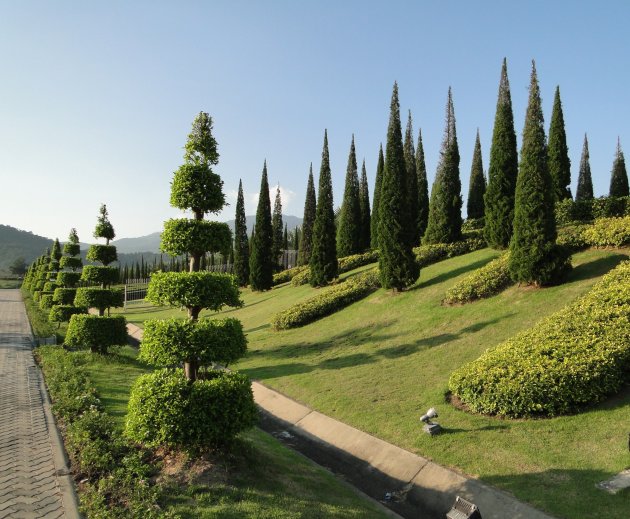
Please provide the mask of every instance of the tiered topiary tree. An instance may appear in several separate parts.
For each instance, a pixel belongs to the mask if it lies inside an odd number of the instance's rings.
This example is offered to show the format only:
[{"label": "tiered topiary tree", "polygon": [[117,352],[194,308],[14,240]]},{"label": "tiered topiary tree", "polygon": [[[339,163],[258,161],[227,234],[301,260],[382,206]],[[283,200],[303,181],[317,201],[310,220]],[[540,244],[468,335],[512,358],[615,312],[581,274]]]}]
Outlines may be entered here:
[{"label": "tiered topiary tree", "polygon": [[234,253],[234,272],[239,286],[243,287],[247,285],[249,281],[249,246],[247,234],[246,218],[244,204],[244,198],[241,179],[239,185],[236,208],[235,224]]},{"label": "tiered topiary tree", "polygon": [[621,149],[620,140],[618,139],[617,147],[614,161],[611,176],[609,195],[611,197],[625,197],[630,195],[628,177],[626,169],[624,155]]},{"label": "tiered topiary tree", "polygon": [[381,188],[379,207],[378,233],[379,247],[379,270],[381,283],[384,288],[391,288],[396,291],[400,291],[416,282],[419,274],[419,268],[412,251],[408,229],[408,199],[406,195],[407,183],[407,176],[403,145],[397,83],[394,84],[390,107],[390,115],[388,127],[384,173]]},{"label": "tiered topiary tree", "polygon": [[343,200],[339,216],[339,224],[337,228],[336,244],[337,246],[337,256],[342,257],[352,255],[361,252],[361,234],[360,230],[361,222],[361,210],[359,196],[359,183],[355,147],[354,136],[353,134],[348,159]]},{"label": "tiered topiary tree", "polygon": [[39,303],[40,309],[45,310],[50,310],[54,305],[53,297],[55,289],[59,287],[56,280],[59,267],[59,261],[62,255],[61,248],[59,241],[55,239],[50,255],[50,259],[48,263],[48,270],[43,277],[44,281],[40,294]]},{"label": "tiered topiary tree", "polygon": [[370,231],[370,241],[372,249],[379,249],[378,228],[380,199],[383,175],[384,173],[384,158],[383,149],[381,143],[379,150],[377,165],[374,191],[372,209]]},{"label": "tiered topiary tree", "polygon": [[556,88],[552,113],[548,141],[548,164],[556,201],[572,198],[569,185],[571,181],[570,168],[570,160],[568,154],[568,148],[566,140],[566,133],[559,87],[558,85]]},{"label": "tiered topiary tree", "polygon": [[568,252],[555,244],[556,236],[556,225],[554,211],[555,198],[552,179],[548,169],[548,159],[540,94],[534,62],[532,68],[528,105],[523,133],[523,137],[515,199],[515,213],[508,265],[511,277],[515,282],[539,285],[544,285],[559,282],[562,276],[570,267]]},{"label": "tiered topiary tree", "polygon": [[507,62],[504,58],[502,67],[490,155],[488,175],[488,185],[484,199],[485,209],[485,220],[484,235],[489,246],[498,249],[504,249],[508,247],[512,233],[512,226],[514,218],[514,200],[518,169],[518,160],[516,134],[514,128],[514,123],[509,82],[507,74]]},{"label": "tiered topiary tree", "polygon": [[53,298],[55,305],[51,308],[49,316],[49,321],[59,323],[68,322],[72,315],[86,313],[87,309],[83,307],[78,307],[74,305],[77,287],[81,277],[80,270],[82,266],[82,261],[80,257],[80,248],[79,239],[75,229],[72,227],[68,240],[63,247],[63,255],[60,260],[59,264],[60,270],[57,275],[57,283],[59,287],[54,291]]},{"label": "tiered topiary tree", "polygon": [[310,167],[306,193],[301,235],[301,239],[299,243],[297,264],[301,266],[309,264],[312,248],[312,234],[316,211],[316,196],[312,168],[312,162]]},{"label": "tiered topiary tree", "polygon": [[442,146],[440,160],[431,193],[428,223],[423,240],[424,244],[451,243],[461,239],[461,209],[462,205],[461,192],[461,184],[459,172],[459,163],[460,159],[457,140],[454,110],[451,90],[449,86],[446,110],[446,120],[445,131]]},{"label": "tiered topiary tree", "polygon": [[467,203],[467,219],[478,219],[483,218],[485,213],[484,206],[484,196],[486,188],[486,181],[484,176],[483,169],[480,140],[479,134],[479,130],[477,130],[476,140],[473,155],[469,186],[469,191]]},{"label": "tiered topiary tree", "polygon": [[267,172],[267,166],[265,160],[263,168],[255,225],[252,231],[252,236],[250,250],[250,285],[253,290],[259,291],[270,290],[273,285],[273,268],[274,264],[272,250],[273,239],[272,230],[272,221]]},{"label": "tiered topiary tree", "polygon": [[594,198],[592,179],[589,157],[589,153],[587,136],[585,133],[583,147],[581,156],[580,165],[577,188],[576,191],[576,201],[590,200]]},{"label": "tiered topiary tree", "polygon": [[333,207],[333,196],[327,134],[325,129],[317,199],[316,214],[313,229],[313,242],[310,263],[310,284],[315,287],[323,286],[338,277],[338,264],[336,246],[335,214]]},{"label": "tiered topiary tree", "polygon": [[108,243],[115,237],[115,231],[109,220],[106,205],[102,204],[100,209],[97,223],[93,236],[97,238],[104,238],[107,243],[91,245],[87,253],[87,260],[103,265],[87,265],[82,269],[81,280],[90,285],[100,285],[99,289],[93,286],[77,288],[74,305],[78,307],[90,308],[98,310],[98,315],[85,315],[77,314],[71,316],[66,335],[65,344],[72,347],[89,347],[92,352],[106,354],[110,347],[127,344],[126,319],[122,316],[105,316],[105,311],[113,307],[122,307],[124,298],[122,290],[111,289],[111,285],[118,281],[118,269],[109,265],[117,260],[117,254],[116,247]]},{"label": "tiered topiary tree", "polygon": [[40,258],[31,283],[31,290],[34,302],[39,302],[45,284],[49,279],[49,266],[51,261],[50,254],[50,249],[46,249],[44,253]]},{"label": "tiered topiary tree", "polygon": [[371,221],[369,191],[366,168],[364,159],[363,161],[360,181],[359,186],[359,200],[361,220],[360,231],[360,248],[361,252],[368,250],[370,247],[371,231],[370,227]]},{"label": "tiered topiary tree", "polygon": [[[171,186],[171,206],[193,212],[193,218],[166,221],[160,249],[172,255],[190,254],[190,272],[156,272],[151,279],[146,299],[155,304],[187,308],[188,319],[153,320],[145,322],[144,334],[139,357],[152,365],[168,367],[140,377],[131,390],[125,431],[130,438],[150,446],[163,445],[197,451],[230,441],[238,432],[254,425],[256,414],[250,382],[245,375],[220,369],[206,369],[216,363],[226,365],[241,357],[246,352],[246,340],[241,323],[235,318],[216,319],[198,318],[203,309],[217,311],[226,306],[238,307],[242,305],[236,280],[231,275],[198,270],[201,256],[208,251],[225,252],[230,248],[231,234],[227,224],[204,220],[204,214],[219,212],[225,205],[221,179],[210,167],[218,163],[217,143],[211,133],[212,121],[208,114],[202,112],[195,120],[186,148],[185,164],[176,171]],[[183,369],[174,367],[183,364]]]},{"label": "tiered topiary tree", "polygon": [[408,215],[404,223],[409,244],[413,247],[418,246],[422,238],[418,233],[418,205],[419,201],[418,186],[417,168],[413,138],[413,132],[411,111],[409,111],[407,124],[405,133],[403,149],[406,168],[406,185],[405,190],[407,207],[406,212]]},{"label": "tiered topiary tree", "polygon": [[429,206],[429,200],[428,183],[425,160],[422,137],[421,130],[419,130],[416,152],[416,166],[417,178],[418,200],[418,211],[417,234],[420,239],[424,236],[428,222]]}]

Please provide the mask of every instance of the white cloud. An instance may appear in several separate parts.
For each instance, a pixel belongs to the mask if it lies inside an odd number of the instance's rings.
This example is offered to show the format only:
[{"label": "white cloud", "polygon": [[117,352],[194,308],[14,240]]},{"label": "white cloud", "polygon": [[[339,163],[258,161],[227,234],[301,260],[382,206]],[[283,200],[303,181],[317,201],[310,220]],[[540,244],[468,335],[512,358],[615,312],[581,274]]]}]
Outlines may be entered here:
[{"label": "white cloud", "polygon": [[[289,189],[284,188],[280,185],[280,192],[283,214],[288,214],[288,212],[291,208],[291,203],[295,198],[295,192]],[[258,205],[259,193],[249,193],[245,194],[246,206],[246,214],[255,214]],[[272,209],[274,204],[277,186],[273,186],[269,191],[269,195]]]}]

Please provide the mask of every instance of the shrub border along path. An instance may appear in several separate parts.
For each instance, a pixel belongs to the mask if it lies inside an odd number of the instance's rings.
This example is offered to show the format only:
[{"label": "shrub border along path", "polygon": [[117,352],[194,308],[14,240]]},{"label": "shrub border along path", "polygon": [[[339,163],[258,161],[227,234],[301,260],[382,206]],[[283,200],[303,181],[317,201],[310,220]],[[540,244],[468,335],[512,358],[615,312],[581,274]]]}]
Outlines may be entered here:
[{"label": "shrub border along path", "polygon": [[35,365],[31,351],[33,339],[19,289],[1,290],[0,334],[0,391],[3,400],[0,409],[0,456],[2,471],[0,481],[0,518],[33,517],[79,518],[76,496],[61,442],[50,408],[50,404],[41,372]]}]

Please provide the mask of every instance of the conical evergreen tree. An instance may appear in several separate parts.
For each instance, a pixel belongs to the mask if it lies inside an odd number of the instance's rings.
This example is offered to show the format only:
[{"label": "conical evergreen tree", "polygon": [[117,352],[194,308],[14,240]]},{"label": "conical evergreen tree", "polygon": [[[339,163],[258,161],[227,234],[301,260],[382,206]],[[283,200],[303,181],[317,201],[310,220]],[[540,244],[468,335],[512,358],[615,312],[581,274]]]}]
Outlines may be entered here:
[{"label": "conical evergreen tree", "polygon": [[280,188],[278,184],[277,188],[272,216],[272,256],[275,270],[281,270],[281,261],[283,245],[283,231],[282,208]]},{"label": "conical evergreen tree", "polygon": [[585,133],[583,147],[581,156],[578,183],[576,191],[576,201],[589,200],[594,198],[592,179],[591,173],[587,135]]},{"label": "conical evergreen tree", "polygon": [[512,227],[514,216],[514,200],[518,170],[518,157],[510,90],[507,72],[507,62],[504,58],[502,68],[494,126],[488,174],[488,185],[484,199],[485,207],[485,221],[484,234],[489,246],[498,249],[505,249],[509,244],[512,233]]},{"label": "conical evergreen tree", "polygon": [[312,168],[312,163],[311,163],[308,180],[306,194],[303,218],[302,227],[302,238],[299,244],[298,255],[298,265],[309,265],[312,249],[312,239],[313,227],[315,219],[316,209],[316,198]]},{"label": "conical evergreen tree", "polygon": [[361,238],[361,213],[359,195],[359,183],[354,139],[353,135],[349,154],[345,181],[344,196],[339,217],[339,223],[337,231],[337,255],[341,257],[359,253],[361,250],[361,246],[360,242]]},{"label": "conical evergreen tree", "polygon": [[418,210],[417,235],[420,239],[424,236],[428,222],[429,206],[429,199],[428,184],[425,160],[422,138],[421,130],[419,130],[417,147],[416,152],[416,166],[417,178],[418,200]]},{"label": "conical evergreen tree", "polygon": [[420,243],[421,236],[417,235],[418,207],[418,184],[416,163],[415,150],[413,140],[413,135],[411,111],[409,111],[403,147],[406,169],[406,175],[407,213],[409,218],[405,221],[405,225],[409,242],[413,248]]},{"label": "conical evergreen tree", "polygon": [[555,245],[556,229],[554,210],[554,201],[553,182],[548,169],[548,157],[539,87],[534,62],[532,68],[528,105],[524,128],[518,178],[515,197],[515,211],[513,234],[510,244],[509,268],[512,279],[520,283],[548,284],[556,280],[566,264],[566,259],[559,256]]},{"label": "conical evergreen tree", "polygon": [[384,174],[384,158],[383,149],[381,143],[379,150],[376,173],[375,184],[373,199],[370,230],[370,241],[372,249],[379,249],[378,232],[378,227],[380,198],[383,174]]},{"label": "conical evergreen tree", "polygon": [[286,223],[285,222],[283,237],[283,250],[288,250],[289,248],[289,240],[288,227]]},{"label": "conical evergreen tree", "polygon": [[371,239],[370,228],[371,220],[370,209],[369,192],[367,176],[365,164],[365,160],[363,160],[361,176],[359,186],[359,201],[361,218],[360,233],[360,252],[364,251],[370,248],[370,243]]},{"label": "conical evergreen tree", "polygon": [[423,242],[428,244],[443,243],[451,243],[461,239],[461,184],[459,172],[459,154],[457,141],[454,110],[451,89],[449,88],[446,112],[446,127],[442,145],[441,156],[431,194],[428,223]]},{"label": "conical evergreen tree", "polygon": [[249,245],[247,233],[246,220],[242,182],[240,179],[237,199],[235,221],[234,256],[234,272],[239,286],[243,287],[247,285],[249,281]]},{"label": "conical evergreen tree", "polygon": [[629,186],[628,177],[626,169],[624,155],[621,149],[620,141],[618,138],[617,148],[612,170],[609,194],[610,197],[622,197],[629,196]]},{"label": "conical evergreen tree", "polygon": [[408,224],[409,220],[407,191],[408,185],[399,109],[398,88],[395,82],[391,100],[386,149],[385,164],[380,193],[380,199],[378,207],[378,220],[379,264],[381,284],[385,288],[390,288],[399,291],[411,285],[417,280],[419,273],[419,268],[415,260],[409,238]]},{"label": "conical evergreen tree", "polygon": [[556,88],[548,140],[548,165],[553,184],[556,201],[571,198],[571,192],[569,186],[571,181],[570,166],[563,113],[559,87]]},{"label": "conical evergreen tree", "polygon": [[338,265],[336,247],[335,216],[333,206],[333,198],[331,172],[330,168],[327,131],[325,131],[317,199],[316,214],[313,227],[312,250],[310,261],[310,284],[316,287],[325,285],[338,276]]},{"label": "conical evergreen tree", "polygon": [[252,237],[252,244],[250,250],[250,284],[252,289],[258,291],[268,290],[272,288],[273,282],[273,266],[272,247],[273,241],[271,207],[269,195],[269,188],[267,174],[267,166],[265,160],[262,175],[261,184],[256,216],[256,220]]},{"label": "conical evergreen tree", "polygon": [[467,204],[467,219],[476,219],[484,217],[484,196],[486,188],[486,181],[483,173],[483,169],[479,131],[477,129],[476,139],[473,156],[469,186],[469,190]]}]

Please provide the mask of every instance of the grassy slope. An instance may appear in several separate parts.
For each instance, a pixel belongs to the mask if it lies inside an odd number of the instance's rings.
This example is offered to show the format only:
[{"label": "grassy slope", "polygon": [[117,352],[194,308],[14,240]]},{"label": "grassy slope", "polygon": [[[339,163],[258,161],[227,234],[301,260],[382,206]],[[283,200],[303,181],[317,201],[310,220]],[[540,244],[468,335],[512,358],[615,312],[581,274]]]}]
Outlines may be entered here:
[{"label": "grassy slope", "polygon": [[[562,517],[590,518],[594,510],[604,509],[609,519],[630,517],[628,491],[611,497],[593,486],[630,465],[627,449],[627,425],[630,421],[630,390],[580,415],[543,420],[511,421],[467,414],[445,403],[448,377],[454,369],[549,314],[587,291],[599,277],[625,257],[621,252],[592,250],[574,255],[574,270],[566,284],[541,290],[513,287],[493,298],[464,306],[443,307],[439,304],[445,292],[457,279],[495,257],[496,253],[485,249],[423,269],[417,288],[397,296],[382,290],[343,311],[300,329],[274,333],[268,326],[270,315],[313,293],[312,288],[284,286],[261,294],[244,293],[246,307],[229,313],[241,319],[248,334],[250,352],[236,367],[253,377],[323,412],[402,447],[458,469],[511,492],[522,499]],[[433,438],[423,434],[417,418],[430,406],[437,406],[446,434]]]}]

